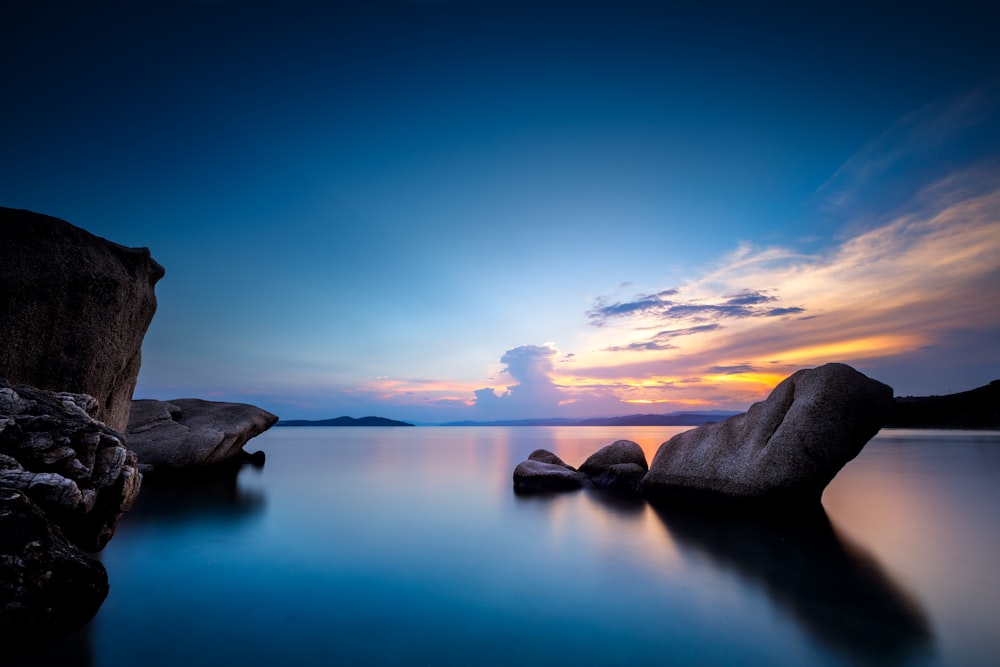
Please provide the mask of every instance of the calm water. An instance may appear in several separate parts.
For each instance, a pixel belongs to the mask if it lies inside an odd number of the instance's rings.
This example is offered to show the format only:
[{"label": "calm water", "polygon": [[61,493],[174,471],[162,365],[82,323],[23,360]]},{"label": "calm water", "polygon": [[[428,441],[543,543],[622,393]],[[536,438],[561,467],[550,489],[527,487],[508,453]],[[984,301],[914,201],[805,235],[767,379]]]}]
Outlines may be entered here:
[{"label": "calm water", "polygon": [[275,428],[250,443],[269,455],[263,470],[244,469],[236,481],[194,488],[148,486],[102,556],[111,576],[111,594],[96,618],[80,635],[30,662],[102,667],[311,665],[1000,665],[1000,432],[884,431],[837,478],[824,495],[825,514],[792,523],[711,517],[661,510],[588,491],[545,497],[518,497],[511,492],[511,469],[534,448],[546,447],[573,464],[619,437],[638,441],[651,457],[659,443],[684,428],[645,427],[421,428]]}]

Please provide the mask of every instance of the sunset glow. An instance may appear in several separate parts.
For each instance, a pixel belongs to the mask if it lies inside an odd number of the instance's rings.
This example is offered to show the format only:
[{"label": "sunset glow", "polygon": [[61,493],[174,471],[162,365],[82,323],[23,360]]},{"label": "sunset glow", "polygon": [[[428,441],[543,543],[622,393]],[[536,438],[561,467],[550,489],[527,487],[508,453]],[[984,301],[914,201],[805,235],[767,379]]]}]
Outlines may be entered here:
[{"label": "sunset glow", "polygon": [[[952,7],[852,17],[836,30],[802,17],[811,11],[649,3],[521,3],[449,1],[366,3],[193,2],[79,9],[60,21],[46,3],[17,3],[0,11],[11,32],[1,45],[9,104],[0,106],[0,204],[54,215],[122,245],[148,247],[167,272],[157,286],[158,309],[145,341],[137,397],[201,396],[254,403],[289,419],[376,415],[422,423],[744,409],[798,369],[840,360],[912,396],[970,389],[1000,377],[1000,94],[995,39],[970,39],[970,23],[956,18],[950,43],[941,27],[960,14]],[[729,16],[741,30],[719,31]]]}]

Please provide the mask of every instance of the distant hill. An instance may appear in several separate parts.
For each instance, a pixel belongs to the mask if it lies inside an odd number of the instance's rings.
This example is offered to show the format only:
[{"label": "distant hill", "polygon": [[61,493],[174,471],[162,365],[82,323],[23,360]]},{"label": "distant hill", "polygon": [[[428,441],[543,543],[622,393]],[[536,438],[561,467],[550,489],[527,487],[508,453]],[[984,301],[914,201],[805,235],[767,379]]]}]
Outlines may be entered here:
[{"label": "distant hill", "polygon": [[895,397],[894,410],[886,427],[919,428],[1000,428],[1000,380],[994,380],[988,385],[967,391],[943,396],[911,397]]},{"label": "distant hill", "polygon": [[369,416],[357,419],[346,416],[336,418],[321,420],[281,420],[276,423],[276,426],[346,426],[350,427],[357,426],[415,426],[410,423],[379,417]]},{"label": "distant hill", "polygon": [[695,426],[707,423],[721,421],[739,412],[712,411],[710,412],[692,412],[657,414],[638,414],[614,417],[577,419],[551,418],[495,421],[484,422],[472,421],[449,422],[442,426]]}]

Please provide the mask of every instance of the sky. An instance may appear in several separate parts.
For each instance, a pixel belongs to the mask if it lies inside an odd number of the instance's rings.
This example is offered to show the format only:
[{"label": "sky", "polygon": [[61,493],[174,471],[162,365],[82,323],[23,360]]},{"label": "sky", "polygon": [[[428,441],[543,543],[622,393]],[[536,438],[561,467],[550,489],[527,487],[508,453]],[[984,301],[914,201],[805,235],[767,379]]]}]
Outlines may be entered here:
[{"label": "sky", "polygon": [[51,214],[125,246],[148,247],[167,272],[156,288],[159,306],[145,341],[136,398],[195,397],[252,403],[288,419],[376,415],[421,423],[745,409],[793,371],[835,361],[847,363],[908,396],[964,391],[1000,378],[1000,44],[986,2],[803,3],[457,0],[64,2],[8,0],[0,9],[0,205]]}]

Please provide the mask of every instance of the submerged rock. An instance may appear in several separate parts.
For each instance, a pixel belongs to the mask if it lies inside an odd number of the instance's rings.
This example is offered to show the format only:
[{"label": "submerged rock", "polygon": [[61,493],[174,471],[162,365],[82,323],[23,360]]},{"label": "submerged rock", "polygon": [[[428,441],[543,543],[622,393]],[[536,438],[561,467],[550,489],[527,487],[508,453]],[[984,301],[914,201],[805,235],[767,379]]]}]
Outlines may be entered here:
[{"label": "submerged rock", "polygon": [[566,463],[553,453],[543,449],[539,449],[531,453],[526,461],[519,463],[515,468],[513,474],[513,484],[515,492],[524,493],[533,493],[579,489],[588,482],[587,476]]},{"label": "submerged rock", "polygon": [[128,248],[96,236],[57,218],[27,211],[0,207],[0,341],[0,375],[11,382],[52,390],[86,394],[97,398],[93,416],[119,432],[125,430],[140,365],[142,340],[156,310],[155,284],[165,273],[146,248]]},{"label": "submerged rock", "polygon": [[648,465],[643,451],[637,443],[627,440],[618,440],[600,449],[585,460],[578,470],[586,475],[594,486],[613,490],[633,493],[637,491],[641,481],[648,470]]},{"label": "submerged rock", "polygon": [[93,418],[91,413],[96,412],[97,402],[93,397],[65,392],[52,392],[0,380],[0,486],[21,491],[39,505],[73,542],[88,551],[99,551],[110,540],[120,516],[130,508],[138,494],[141,482],[134,454],[126,449],[124,436]]},{"label": "submerged rock", "polygon": [[853,459],[886,422],[893,407],[893,389],[843,364],[828,364],[817,368],[798,371],[780,383],[764,401],[752,405],[747,412],[719,423],[706,425],[677,435],[661,445],[639,489],[651,500],[677,499],[724,503],[819,503],[824,488],[847,462]]},{"label": "submerged rock", "polygon": [[23,653],[80,627],[94,616],[107,595],[109,588],[106,570],[100,562],[69,542],[62,533],[26,495],[18,490],[0,488],[0,644],[5,655]]},{"label": "submerged rock", "polygon": [[138,458],[140,471],[144,473],[195,472],[229,465],[237,466],[247,454],[242,449],[247,441],[270,428],[279,419],[276,415],[249,404],[205,401],[200,399],[186,398],[167,401],[147,400],[133,400],[128,430],[128,441]]}]

